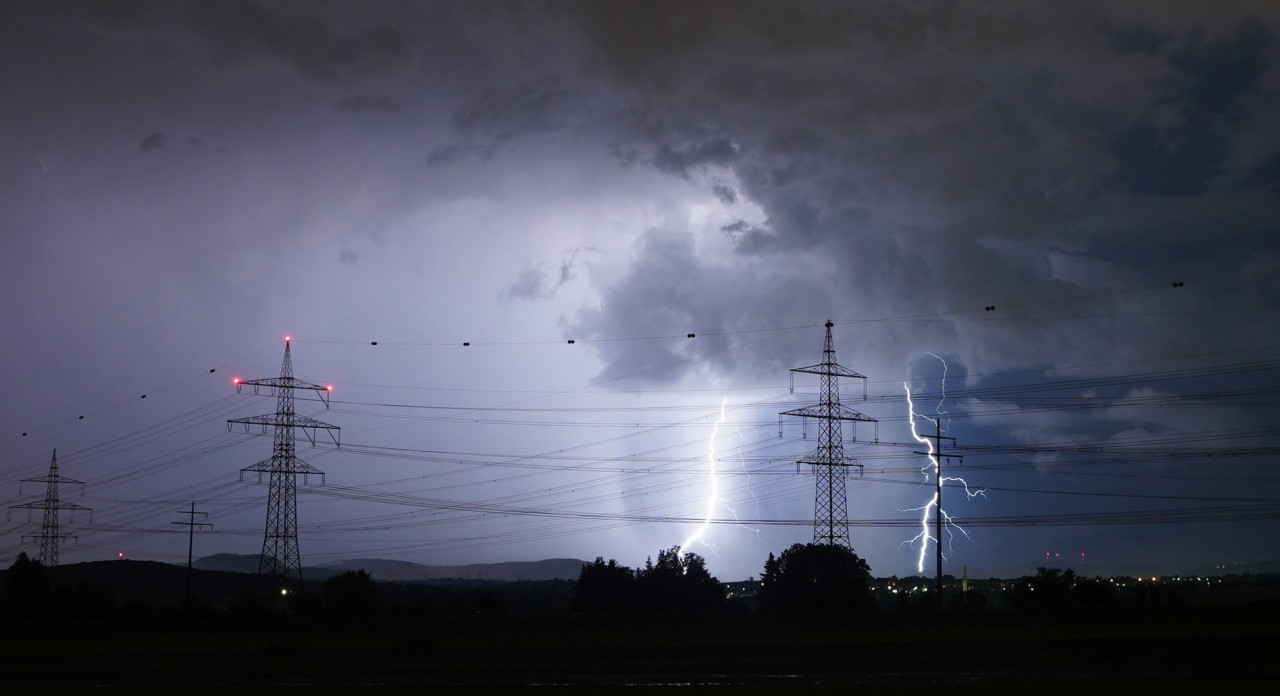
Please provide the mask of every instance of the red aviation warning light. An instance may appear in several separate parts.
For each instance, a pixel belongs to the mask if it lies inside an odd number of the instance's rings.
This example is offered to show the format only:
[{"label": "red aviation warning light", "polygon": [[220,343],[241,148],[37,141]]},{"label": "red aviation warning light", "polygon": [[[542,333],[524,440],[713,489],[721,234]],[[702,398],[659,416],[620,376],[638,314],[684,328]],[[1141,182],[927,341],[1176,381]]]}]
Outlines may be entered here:
[{"label": "red aviation warning light", "polygon": [[237,385],[241,384],[241,380],[242,381],[239,377],[234,377],[232,381],[233,385]]},{"label": "red aviation warning light", "polygon": [[328,385],[325,387],[326,391],[331,392],[333,391],[333,385]]}]

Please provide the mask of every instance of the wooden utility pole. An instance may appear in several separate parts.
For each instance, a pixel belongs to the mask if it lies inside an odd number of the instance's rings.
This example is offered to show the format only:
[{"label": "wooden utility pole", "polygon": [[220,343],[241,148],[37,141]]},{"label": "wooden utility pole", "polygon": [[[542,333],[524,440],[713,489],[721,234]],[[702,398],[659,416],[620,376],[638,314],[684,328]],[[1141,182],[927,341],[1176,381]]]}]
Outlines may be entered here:
[{"label": "wooden utility pole", "polygon": [[207,517],[207,513],[195,511],[195,501],[193,500],[189,511],[176,511],[189,517],[186,522],[170,522],[174,524],[188,527],[188,558],[186,578],[186,603],[190,605],[192,600],[193,543],[194,531],[197,527],[212,527],[212,523],[201,522],[197,523],[193,520],[197,514]]}]

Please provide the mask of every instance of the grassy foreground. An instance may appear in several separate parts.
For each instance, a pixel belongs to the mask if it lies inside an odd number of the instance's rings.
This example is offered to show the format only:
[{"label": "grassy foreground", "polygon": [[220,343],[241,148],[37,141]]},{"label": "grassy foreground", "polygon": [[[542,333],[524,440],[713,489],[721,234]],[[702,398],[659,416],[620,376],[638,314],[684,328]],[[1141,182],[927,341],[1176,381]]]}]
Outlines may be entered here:
[{"label": "grassy foreground", "polygon": [[334,623],[279,617],[251,621],[154,621],[135,626],[118,622],[79,625],[9,624],[0,636],[0,658],[6,691],[23,688],[97,692],[167,690],[227,693],[228,689],[295,686],[339,690],[430,687],[445,691],[502,692],[572,687],[576,694],[693,687],[769,691],[788,688],[814,692],[906,693],[930,686],[976,693],[1079,693],[1082,689],[1163,688],[1176,692],[1198,689],[1256,688],[1280,680],[1280,624],[1274,607],[1242,607],[1089,614],[882,615],[855,620],[772,620],[752,615],[729,618],[594,618],[460,621],[431,625],[388,619]]}]

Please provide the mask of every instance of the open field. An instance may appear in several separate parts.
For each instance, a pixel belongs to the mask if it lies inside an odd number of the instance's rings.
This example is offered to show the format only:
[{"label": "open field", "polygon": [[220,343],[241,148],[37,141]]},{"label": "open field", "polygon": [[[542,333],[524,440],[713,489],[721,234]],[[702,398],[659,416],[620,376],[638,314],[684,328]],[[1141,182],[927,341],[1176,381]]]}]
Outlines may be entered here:
[{"label": "open field", "polygon": [[1026,691],[1053,694],[1099,688],[1188,689],[1255,688],[1279,681],[1280,613],[1273,606],[1081,615],[1003,614],[932,616],[885,615],[836,626],[755,618],[713,619],[483,621],[435,626],[396,622],[334,624],[281,619],[275,622],[120,625],[8,625],[0,641],[0,661],[8,688],[98,691],[156,689],[213,692],[269,686],[335,689],[432,687],[445,690],[496,691],[571,685],[578,694],[690,687],[774,690],[787,687],[813,692],[902,693],[930,685],[983,693]]}]

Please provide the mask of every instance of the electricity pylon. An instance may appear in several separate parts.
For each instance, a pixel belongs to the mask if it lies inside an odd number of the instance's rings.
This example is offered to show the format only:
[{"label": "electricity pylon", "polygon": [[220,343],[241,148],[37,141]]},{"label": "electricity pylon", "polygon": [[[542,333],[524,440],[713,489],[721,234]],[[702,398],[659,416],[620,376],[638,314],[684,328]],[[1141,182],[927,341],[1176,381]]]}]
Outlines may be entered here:
[{"label": "electricity pylon", "polygon": [[297,477],[302,476],[305,485],[308,476],[319,475],[323,484],[323,472],[299,459],[295,452],[295,429],[301,429],[314,446],[318,430],[325,430],[337,446],[339,427],[295,413],[295,390],[316,391],[327,409],[332,388],[295,379],[293,375],[290,347],[291,339],[286,338],[281,374],[276,378],[253,380],[235,380],[238,392],[247,384],[257,395],[264,389],[277,398],[277,408],[274,414],[227,420],[229,431],[234,424],[244,425],[247,433],[251,426],[260,426],[264,434],[269,426],[274,428],[272,457],[241,470],[241,481],[246,473],[256,473],[259,484],[265,474],[269,476],[268,504],[263,546],[258,570],[259,578],[269,575],[282,592],[292,592],[300,588],[302,579],[297,530]]},{"label": "electricity pylon", "polygon": [[848,525],[845,479],[848,470],[855,467],[861,475],[862,465],[844,453],[841,425],[842,421],[878,422],[876,420],[842,404],[840,400],[838,377],[864,379],[864,401],[866,377],[836,363],[832,332],[833,322],[829,320],[825,323],[826,331],[822,362],[816,365],[791,369],[792,387],[794,392],[794,373],[818,374],[821,378],[820,400],[817,404],[787,411],[780,414],[817,419],[819,427],[818,445],[815,450],[799,460],[798,464],[810,464],[817,477],[813,544],[836,545],[851,548]]},{"label": "electricity pylon", "polygon": [[47,568],[57,567],[59,561],[59,545],[66,540],[75,540],[76,536],[60,532],[60,512],[64,510],[71,511],[72,515],[77,511],[91,511],[91,508],[60,501],[60,485],[65,483],[83,486],[83,482],[59,475],[55,449],[52,457],[48,475],[42,477],[22,480],[22,483],[46,483],[44,501],[11,506],[11,509],[27,509],[30,516],[30,510],[43,510],[43,520],[40,535],[23,535],[22,542],[38,540],[40,545],[40,563]]}]

